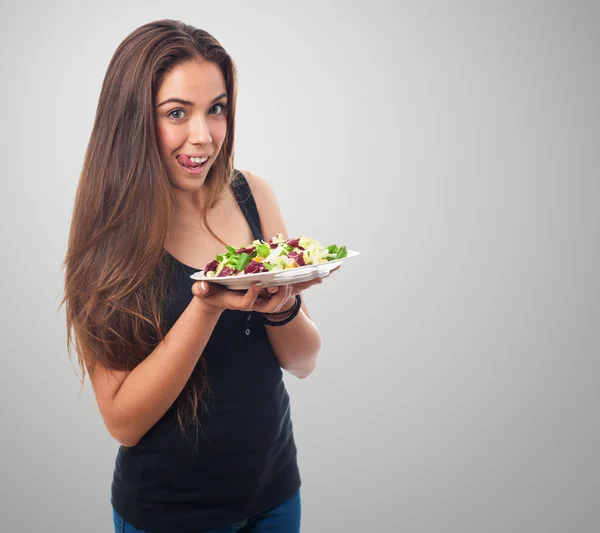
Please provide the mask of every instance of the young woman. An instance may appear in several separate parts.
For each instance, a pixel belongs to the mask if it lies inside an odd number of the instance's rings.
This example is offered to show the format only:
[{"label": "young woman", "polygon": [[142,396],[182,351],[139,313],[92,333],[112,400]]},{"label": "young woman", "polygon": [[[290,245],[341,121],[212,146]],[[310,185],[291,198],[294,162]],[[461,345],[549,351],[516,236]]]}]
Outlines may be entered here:
[{"label": "young woman", "polygon": [[83,376],[89,375],[101,415],[110,434],[121,443],[116,458],[111,496],[115,531],[161,533],[242,532],[298,532],[300,528],[300,481],[287,391],[282,380],[282,368],[302,379],[314,370],[322,339],[299,294],[321,280],[267,289],[255,285],[247,291],[231,291],[213,284],[193,283],[189,275],[201,269],[229,244],[237,248],[287,231],[272,188],[263,178],[233,168],[236,86],[235,64],[217,40],[206,32],[177,21],[161,20],[138,27],[119,45],[109,65],[100,94],[98,108],[77,191],[65,265],[65,296],[69,353],[73,340]]}]

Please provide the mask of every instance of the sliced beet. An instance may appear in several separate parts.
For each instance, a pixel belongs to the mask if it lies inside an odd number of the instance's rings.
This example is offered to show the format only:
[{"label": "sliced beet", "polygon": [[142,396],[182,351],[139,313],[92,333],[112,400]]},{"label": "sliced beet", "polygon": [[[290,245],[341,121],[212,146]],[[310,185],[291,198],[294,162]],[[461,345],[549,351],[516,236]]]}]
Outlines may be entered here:
[{"label": "sliced beet", "polygon": [[297,262],[298,266],[305,266],[305,263],[306,264],[304,260],[303,255],[301,252],[290,252],[287,256],[287,257],[292,259]]},{"label": "sliced beet", "polygon": [[219,263],[218,261],[214,260],[213,260],[205,266],[204,272],[206,272],[215,271]]},{"label": "sliced beet", "polygon": [[245,267],[244,272],[246,274],[250,274],[264,272],[268,270],[264,264],[264,263],[259,262],[255,261],[250,261],[250,263]]},{"label": "sliced beet", "polygon": [[236,252],[238,255],[242,253],[246,253],[249,255],[251,255],[254,251],[257,248],[254,246],[250,247],[246,247],[236,250]]},{"label": "sliced beet", "polygon": [[306,249],[304,248],[299,245],[299,242],[300,238],[295,238],[297,239],[292,239],[287,241],[287,244],[290,246],[297,248],[301,250],[302,250]]},{"label": "sliced beet", "polygon": [[218,275],[217,277],[224,277],[229,276],[235,273],[235,269],[228,267],[224,267]]}]

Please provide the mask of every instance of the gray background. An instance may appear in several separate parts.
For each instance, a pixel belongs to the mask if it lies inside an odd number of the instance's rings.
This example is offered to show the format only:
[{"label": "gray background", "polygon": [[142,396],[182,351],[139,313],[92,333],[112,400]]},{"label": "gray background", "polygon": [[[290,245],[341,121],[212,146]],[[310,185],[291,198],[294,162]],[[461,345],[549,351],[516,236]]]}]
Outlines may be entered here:
[{"label": "gray background", "polygon": [[57,309],[62,293],[62,269],[75,191],[104,73],[117,44],[139,25],[160,18],[176,18],[212,32],[234,58],[240,71],[236,166],[263,176],[274,185],[291,234],[305,234],[361,251],[326,283],[307,292],[306,300],[325,341],[317,371],[306,381],[287,376],[303,480],[303,532],[592,532],[600,530],[599,332],[600,291],[598,147],[600,139],[599,15],[598,2],[251,2],[89,2],[3,3],[0,14],[2,194],[0,198],[2,316],[0,481],[1,530],[15,532],[111,531],[110,485],[117,446],[104,427],[88,380],[80,397],[75,365],[66,357],[64,311]]}]

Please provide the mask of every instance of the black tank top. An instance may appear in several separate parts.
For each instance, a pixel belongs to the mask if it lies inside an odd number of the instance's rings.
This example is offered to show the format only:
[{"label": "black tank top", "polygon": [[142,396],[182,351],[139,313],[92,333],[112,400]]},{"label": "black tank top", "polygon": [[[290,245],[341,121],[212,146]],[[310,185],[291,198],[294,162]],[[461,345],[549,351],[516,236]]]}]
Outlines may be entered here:
[{"label": "black tank top", "polygon": [[[225,310],[221,315],[201,357],[206,361],[208,376],[213,392],[208,403],[208,414],[199,412],[201,426],[198,431],[197,453],[181,433],[177,420],[176,401],[160,420],[132,447],[120,446],[116,458],[111,494],[111,504],[122,517],[136,527],[152,533],[194,533],[226,526],[279,505],[289,498],[300,488],[301,482],[290,414],[290,403],[280,366],[271,346],[260,313]],[[190,275],[198,270],[182,263],[167,253],[173,265],[173,275],[165,309],[168,330],[173,325],[192,299]],[[263,239],[258,212],[247,181],[239,171],[235,171],[236,177],[232,189],[256,240]]]}]

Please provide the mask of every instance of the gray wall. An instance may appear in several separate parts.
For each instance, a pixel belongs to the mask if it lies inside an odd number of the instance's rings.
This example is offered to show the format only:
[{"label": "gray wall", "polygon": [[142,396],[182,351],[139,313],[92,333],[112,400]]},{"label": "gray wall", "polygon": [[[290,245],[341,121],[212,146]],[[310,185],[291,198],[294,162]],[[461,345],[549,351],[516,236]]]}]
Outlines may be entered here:
[{"label": "gray wall", "polygon": [[2,312],[0,494],[2,530],[14,532],[110,531],[112,527],[109,492],[117,445],[104,427],[88,380],[80,398],[76,367],[66,356],[61,263],[64,257],[75,191],[105,69],[118,43],[138,25],[161,18],[180,19],[215,34],[237,62],[240,74],[236,166],[264,176],[275,188],[291,234],[310,234],[325,243],[339,242],[361,252],[327,282],[306,292],[306,301],[324,339],[318,370],[306,381],[287,376],[303,479],[303,531],[510,533],[600,531],[599,388],[599,192],[597,155],[599,140],[599,8],[596,2],[254,2],[250,3],[74,2],[2,4],[0,12],[2,194],[0,200]]}]

